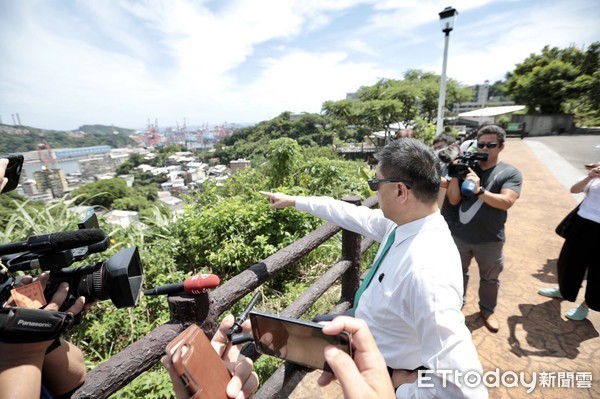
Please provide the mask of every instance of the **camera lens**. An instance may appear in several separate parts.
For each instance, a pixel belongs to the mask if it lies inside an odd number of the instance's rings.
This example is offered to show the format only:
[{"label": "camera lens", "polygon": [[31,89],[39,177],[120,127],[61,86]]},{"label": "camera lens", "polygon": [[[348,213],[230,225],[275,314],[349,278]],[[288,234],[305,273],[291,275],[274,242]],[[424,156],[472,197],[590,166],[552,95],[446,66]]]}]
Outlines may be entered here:
[{"label": "camera lens", "polygon": [[105,273],[105,268],[103,263],[102,266],[97,270],[90,274],[87,274],[82,277],[78,286],[78,293],[92,300],[105,300],[109,298],[108,294],[105,290],[103,278],[103,274]]}]

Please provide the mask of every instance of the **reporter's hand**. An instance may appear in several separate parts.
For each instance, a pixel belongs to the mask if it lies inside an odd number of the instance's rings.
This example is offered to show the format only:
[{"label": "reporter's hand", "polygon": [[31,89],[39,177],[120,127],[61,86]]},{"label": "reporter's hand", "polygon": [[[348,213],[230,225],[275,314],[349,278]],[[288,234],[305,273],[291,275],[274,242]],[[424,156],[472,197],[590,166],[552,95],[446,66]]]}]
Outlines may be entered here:
[{"label": "reporter's hand", "polygon": [[323,333],[333,335],[346,331],[352,334],[352,343],[354,351],[354,359],[333,346],[325,347],[325,358],[335,375],[325,372],[321,376],[318,381],[320,386],[324,386],[330,383],[333,379],[337,378],[341,385],[345,399],[394,399],[395,395],[386,364],[376,345],[372,335],[365,322],[362,320],[346,316],[339,316],[323,327]]},{"label": "reporter's hand", "polygon": [[269,208],[272,209],[280,209],[292,206],[295,206],[295,198],[286,194],[280,193],[274,193],[263,191],[259,191],[259,193],[268,198],[270,203]]},{"label": "reporter's hand", "polygon": [[471,180],[475,183],[476,187],[479,187],[480,185],[480,177],[470,168],[468,168],[468,172],[469,171],[465,178],[465,180]]},{"label": "reporter's hand", "polygon": [[[251,398],[258,388],[259,384],[258,376],[253,370],[253,364],[252,360],[240,354],[242,345],[230,345],[227,336],[227,331],[233,327],[235,320],[233,315],[228,315],[223,320],[220,325],[218,330],[212,338],[211,343],[216,352],[221,356],[233,376],[227,387],[227,395],[231,398],[240,399]],[[248,319],[242,325],[244,333],[251,333],[251,325]]]},{"label": "reporter's hand", "polygon": [[597,166],[589,171],[588,176],[588,177],[592,179],[596,178],[600,178],[600,166]]},{"label": "reporter's hand", "polygon": [[[251,359],[247,358],[240,354],[241,345],[233,346],[229,344],[227,337],[227,332],[234,324],[235,319],[232,315],[228,315],[221,323],[218,330],[213,337],[211,341],[212,346],[222,359],[228,369],[232,374],[232,378],[227,386],[227,397],[234,399],[244,399],[251,398],[256,391],[259,385],[258,376],[253,370],[253,364]],[[163,364],[167,369],[171,378],[177,399],[188,399],[189,395],[183,383],[175,371],[170,357],[166,354],[161,360]],[[250,321],[248,320],[242,324],[243,332],[247,333],[251,333]]]}]

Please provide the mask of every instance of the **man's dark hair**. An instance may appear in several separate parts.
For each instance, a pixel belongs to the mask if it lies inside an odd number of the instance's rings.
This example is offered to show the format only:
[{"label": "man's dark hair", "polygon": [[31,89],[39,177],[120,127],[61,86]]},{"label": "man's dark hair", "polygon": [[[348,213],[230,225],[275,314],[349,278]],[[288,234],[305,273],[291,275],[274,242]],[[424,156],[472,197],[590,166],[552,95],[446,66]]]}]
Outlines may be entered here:
[{"label": "man's dark hair", "polygon": [[446,133],[442,133],[435,138],[434,139],[432,143],[434,145],[437,143],[442,141],[446,143],[446,145],[449,145],[455,143],[456,139],[453,136],[445,134]]},{"label": "man's dark hair", "polygon": [[478,130],[477,134],[477,138],[478,140],[480,136],[488,134],[495,134],[497,138],[499,144],[503,144],[505,140],[506,136],[506,133],[504,129],[497,125],[493,124],[488,124],[490,125],[484,125]]},{"label": "man's dark hair", "polygon": [[417,199],[422,202],[428,204],[437,201],[440,182],[440,174],[439,163],[433,152],[423,143],[417,139],[411,138],[405,138],[391,142],[376,154],[376,158],[379,162],[379,169],[382,175],[386,178],[394,178],[398,179],[409,180],[413,182],[411,190]]}]

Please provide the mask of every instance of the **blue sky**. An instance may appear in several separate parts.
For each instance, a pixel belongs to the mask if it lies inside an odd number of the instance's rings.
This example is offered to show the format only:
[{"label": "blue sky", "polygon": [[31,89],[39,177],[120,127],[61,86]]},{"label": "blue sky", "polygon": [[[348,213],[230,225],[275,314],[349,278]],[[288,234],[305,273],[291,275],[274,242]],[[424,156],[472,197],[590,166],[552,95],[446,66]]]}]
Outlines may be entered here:
[{"label": "blue sky", "polygon": [[142,129],[150,118],[162,127],[181,125],[185,119],[188,126],[224,123],[253,123],[273,118],[283,112],[320,112],[323,101],[344,99],[346,94],[384,78],[399,79],[409,68],[441,73],[444,41],[437,14],[447,6],[453,6],[459,13],[450,38],[447,76],[467,85],[500,80],[531,53],[539,53],[546,44],[562,48],[572,45],[583,48],[600,39],[600,9],[598,0],[310,0],[137,0],[0,0],[0,117],[3,124],[12,124],[11,114],[19,114],[22,124],[41,128],[73,130],[83,124],[103,124]]}]

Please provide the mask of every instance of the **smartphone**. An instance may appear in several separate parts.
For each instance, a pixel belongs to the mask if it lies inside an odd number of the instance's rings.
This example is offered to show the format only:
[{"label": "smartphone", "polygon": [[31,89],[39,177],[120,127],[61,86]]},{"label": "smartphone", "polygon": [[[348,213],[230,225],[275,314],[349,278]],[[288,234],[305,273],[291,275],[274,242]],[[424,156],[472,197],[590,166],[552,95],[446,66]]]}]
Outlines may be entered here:
[{"label": "smartphone", "polygon": [[190,396],[199,399],[227,399],[226,388],[232,376],[223,361],[219,356],[202,330],[197,325],[192,324],[167,345],[166,352],[173,362],[174,369],[185,386]]},{"label": "smartphone", "polygon": [[21,173],[23,165],[24,159],[23,155],[19,154],[12,154],[10,155],[0,155],[0,158],[5,158],[9,161],[6,169],[4,177],[8,178],[8,181],[6,185],[0,193],[8,192],[14,190],[18,186]]},{"label": "smartphone", "polygon": [[351,336],[348,332],[344,331],[336,335],[328,335],[323,333],[321,324],[296,319],[288,318],[253,310],[249,315],[252,326],[252,331],[256,348],[259,353],[276,357],[304,366],[332,372],[324,357],[325,346],[332,345],[352,356]]}]

